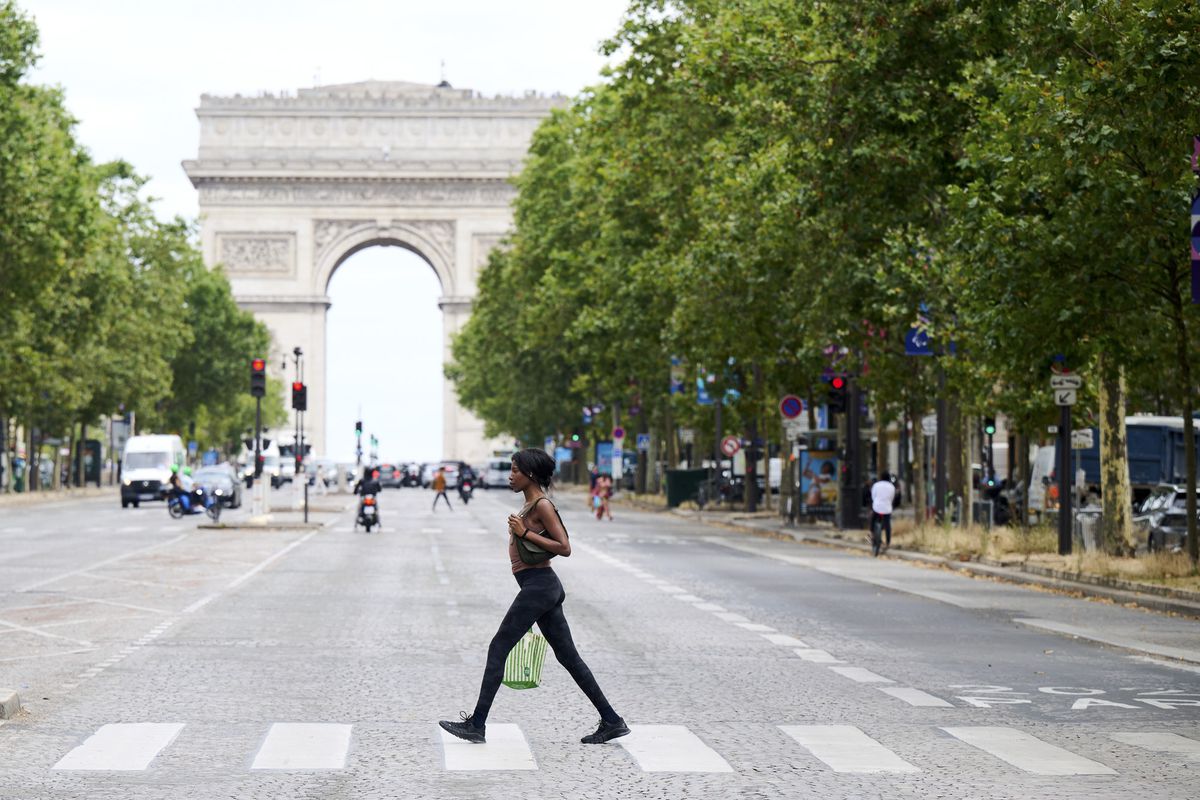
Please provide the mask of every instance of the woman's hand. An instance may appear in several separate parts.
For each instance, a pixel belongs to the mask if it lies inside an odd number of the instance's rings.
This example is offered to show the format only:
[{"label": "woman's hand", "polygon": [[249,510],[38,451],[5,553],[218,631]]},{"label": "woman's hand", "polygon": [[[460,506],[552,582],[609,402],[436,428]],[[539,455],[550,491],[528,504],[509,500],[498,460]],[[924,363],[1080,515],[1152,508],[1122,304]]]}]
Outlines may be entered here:
[{"label": "woman's hand", "polygon": [[508,529],[511,535],[520,537],[524,532],[525,528],[523,518],[515,514],[511,514],[508,518]]}]

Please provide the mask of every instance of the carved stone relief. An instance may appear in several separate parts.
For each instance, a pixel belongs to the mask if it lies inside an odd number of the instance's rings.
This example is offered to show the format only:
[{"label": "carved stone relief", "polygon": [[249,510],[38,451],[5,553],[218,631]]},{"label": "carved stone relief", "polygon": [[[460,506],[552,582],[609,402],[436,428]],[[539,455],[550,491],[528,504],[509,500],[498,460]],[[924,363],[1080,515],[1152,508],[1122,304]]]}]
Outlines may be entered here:
[{"label": "carved stone relief", "polygon": [[289,277],[295,274],[295,233],[230,233],[222,232],[217,234],[217,259],[232,273],[243,275],[259,274],[274,277]]},{"label": "carved stone relief", "polygon": [[324,263],[331,257],[339,257],[343,255],[332,251],[350,236],[357,241],[368,240],[389,240],[403,242],[417,250],[434,263],[440,274],[444,269],[443,279],[451,278],[454,267],[455,239],[455,222],[451,220],[394,220],[382,226],[376,220],[332,219],[314,220],[314,242],[317,263]]},{"label": "carved stone relief", "polygon": [[397,205],[447,207],[507,207],[516,194],[513,186],[502,180],[418,181],[245,181],[217,179],[199,182],[200,205]]}]

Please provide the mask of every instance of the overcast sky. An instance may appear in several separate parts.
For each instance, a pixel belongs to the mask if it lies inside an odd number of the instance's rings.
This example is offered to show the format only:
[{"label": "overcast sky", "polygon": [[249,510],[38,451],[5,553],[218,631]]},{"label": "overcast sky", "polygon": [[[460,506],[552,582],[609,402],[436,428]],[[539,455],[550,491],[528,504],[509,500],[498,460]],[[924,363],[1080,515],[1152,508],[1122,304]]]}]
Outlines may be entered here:
[{"label": "overcast sky", "polygon": [[[19,6],[36,19],[41,35],[41,60],[32,80],[64,87],[68,107],[79,120],[78,135],[96,160],[125,159],[147,177],[160,215],[197,215],[197,196],[179,163],[195,154],[199,135],[194,110],[201,94],[250,94],[372,79],[436,83],[444,75],[454,86],[495,94],[520,94],[528,90],[571,95],[597,81],[604,62],[596,47],[617,29],[627,0],[438,0],[434,2],[350,0],[237,0],[24,0]],[[420,259],[398,248],[369,248],[346,262],[330,285],[329,362],[346,365],[364,337],[378,331],[381,347],[369,381],[360,380],[360,369],[330,381],[330,457],[352,458],[353,438],[333,434],[352,428],[359,401],[363,404],[367,428],[379,434],[383,458],[432,460],[441,457],[441,391],[439,285],[432,272]],[[425,358],[399,357],[403,344],[423,350]]]}]

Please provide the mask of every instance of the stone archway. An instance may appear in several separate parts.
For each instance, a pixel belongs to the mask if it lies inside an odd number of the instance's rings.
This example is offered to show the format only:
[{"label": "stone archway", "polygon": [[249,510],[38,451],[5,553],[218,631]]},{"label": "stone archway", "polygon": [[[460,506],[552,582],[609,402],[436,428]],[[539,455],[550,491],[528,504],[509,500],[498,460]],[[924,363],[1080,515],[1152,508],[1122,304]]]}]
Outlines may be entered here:
[{"label": "stone archway", "polygon": [[[469,316],[478,272],[511,223],[512,178],[524,158],[534,127],[565,98],[540,96],[485,98],[472,91],[407,83],[369,82],[300,90],[294,95],[201,97],[199,154],[183,166],[199,192],[202,246],[207,264],[226,267],[238,304],[253,312],[271,328],[277,352],[270,354],[270,368],[283,379],[286,354],[299,345],[306,354],[309,412],[306,425],[315,452],[326,453],[325,324],[329,281],[337,267],[356,251],[375,245],[397,245],[412,250],[429,263],[442,285],[443,355],[448,360],[450,341]],[[475,461],[485,458],[494,443],[485,440],[481,422],[460,408],[451,386],[443,385],[444,457]]]}]

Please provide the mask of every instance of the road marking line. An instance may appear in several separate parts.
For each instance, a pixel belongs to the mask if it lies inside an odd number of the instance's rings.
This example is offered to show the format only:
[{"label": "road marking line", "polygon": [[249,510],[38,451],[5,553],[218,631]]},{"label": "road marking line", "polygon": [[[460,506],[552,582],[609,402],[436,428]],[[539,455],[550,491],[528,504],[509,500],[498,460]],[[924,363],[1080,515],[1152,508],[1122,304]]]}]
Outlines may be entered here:
[{"label": "road marking line", "polygon": [[122,724],[106,724],[81,744],[65,755],[52,769],[61,770],[144,771],[158,754],[175,739],[184,727],[183,723],[126,723]]},{"label": "road marking line", "polygon": [[691,594],[676,594],[673,598],[684,602],[695,603],[701,603],[705,602],[704,598]]},{"label": "road marking line", "polygon": [[762,624],[750,622],[740,622],[735,624],[739,627],[752,632],[773,632],[778,629]]},{"label": "road marking line", "polygon": [[805,660],[813,663],[826,664],[839,664],[844,663],[831,654],[824,650],[812,648],[807,648],[803,649],[797,649],[794,651],[796,655]]},{"label": "road marking line", "polygon": [[141,548],[74,570],[24,586],[15,590],[16,593],[28,592],[52,583],[83,573],[88,572],[130,557],[170,546],[186,538],[192,534],[185,533],[167,541]]},{"label": "road marking line", "polygon": [[251,769],[309,770],[318,769],[344,769],[353,726],[348,724],[307,723],[273,723],[254,759]]},{"label": "road marking line", "polygon": [[443,532],[443,528],[422,528],[420,533],[427,534],[438,534]]},{"label": "road marking line", "polygon": [[745,623],[750,621],[745,616],[731,612],[720,612],[715,614],[721,620],[733,623]]},{"label": "road marking line", "polygon": [[89,648],[95,646],[91,642],[44,631],[39,628],[24,626],[3,620],[0,620],[0,625],[4,626],[14,631],[27,633],[52,639],[56,639],[70,642]]},{"label": "road marking line", "polygon": [[836,772],[851,773],[877,773],[884,772],[907,773],[920,772],[918,768],[904,760],[856,727],[849,725],[795,725],[791,726],[779,726],[781,730]]},{"label": "road marking line", "polygon": [[1182,756],[1193,761],[1200,761],[1200,741],[1174,733],[1158,732],[1143,733],[1139,732],[1121,733],[1111,733],[1110,737],[1120,742],[1156,752]]},{"label": "road marking line", "polygon": [[801,640],[786,634],[773,633],[769,634],[761,634],[764,639],[773,644],[792,647],[802,648],[806,648],[807,644]]},{"label": "road marking line", "polygon": [[942,727],[944,731],[963,742],[986,752],[1026,772],[1042,775],[1116,775],[1115,771],[1104,765],[1048,743],[1020,730],[1004,727],[974,726],[970,727]]},{"label": "road marking line", "polygon": [[483,744],[466,742],[439,728],[444,749],[445,769],[453,771],[514,770],[537,770],[538,766],[520,728],[514,724],[493,724],[487,726],[487,742]]},{"label": "road marking line", "polygon": [[697,772],[710,773],[733,772],[732,768],[720,755],[684,726],[680,725],[631,725],[631,734],[616,740],[638,763],[642,770],[648,772]]},{"label": "road marking line", "polygon": [[193,603],[183,610],[182,614],[189,614],[198,610],[227,592],[237,587],[295,548],[303,544],[318,533],[321,529],[316,529],[287,545],[272,555],[260,562],[254,567],[236,578],[222,590],[212,594]]},{"label": "road marking line", "polygon": [[864,683],[894,683],[892,680],[877,674],[865,668],[849,666],[832,666],[828,668],[834,672],[857,682]]},{"label": "road marking line", "polygon": [[907,687],[875,687],[880,691],[903,701],[911,706],[920,707],[954,707],[952,704],[940,698],[915,688]]},{"label": "road marking line", "polygon": [[712,612],[724,612],[724,608],[721,606],[714,603],[705,602],[695,603],[695,607],[700,610]]}]

